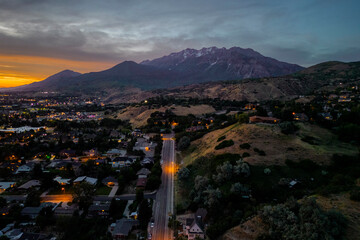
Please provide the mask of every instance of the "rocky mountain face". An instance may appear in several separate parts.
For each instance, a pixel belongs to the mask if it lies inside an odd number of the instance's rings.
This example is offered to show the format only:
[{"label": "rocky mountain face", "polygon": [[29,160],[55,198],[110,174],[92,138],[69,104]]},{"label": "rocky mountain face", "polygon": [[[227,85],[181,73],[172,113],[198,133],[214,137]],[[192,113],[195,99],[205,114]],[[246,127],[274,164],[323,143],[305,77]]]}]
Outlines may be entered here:
[{"label": "rocky mountain face", "polygon": [[141,62],[140,64],[155,67],[174,72],[179,73],[183,76],[183,84],[196,83],[208,81],[229,80],[265,77],[270,77],[286,75],[305,69],[299,65],[282,62],[272,58],[266,57],[251,49],[246,49],[235,47],[229,49],[223,48],[210,47],[199,50],[191,49],[186,49],[180,52],[170,54],[170,55],[149,61],[149,60]]},{"label": "rocky mountain face", "polygon": [[251,49],[244,49],[237,47],[229,48],[231,49],[211,47],[199,50],[191,49],[186,49],[180,52],[171,54],[157,59],[144,61],[139,64],[131,61],[126,61],[104,71],[81,74],[68,70],[56,74],[48,78],[43,81],[10,89],[8,91],[37,91],[41,90],[70,91],[81,91],[85,93],[92,91],[104,91],[115,88],[134,87],[144,90],[167,88],[192,84],[225,80],[234,80],[251,78],[281,76],[286,75],[302,70],[303,68],[297,65],[278,61],[272,58],[266,57]]}]

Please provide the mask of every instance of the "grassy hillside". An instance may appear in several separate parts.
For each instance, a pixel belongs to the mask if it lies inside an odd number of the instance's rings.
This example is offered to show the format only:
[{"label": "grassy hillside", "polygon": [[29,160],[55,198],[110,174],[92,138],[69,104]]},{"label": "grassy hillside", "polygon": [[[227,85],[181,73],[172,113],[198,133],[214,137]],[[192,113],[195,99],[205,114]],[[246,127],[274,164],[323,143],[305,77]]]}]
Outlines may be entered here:
[{"label": "grassy hillside", "polygon": [[227,231],[224,235],[219,238],[221,240],[240,240],[238,239],[245,240],[256,240],[258,236],[264,233],[265,233],[265,227],[260,218],[260,217],[256,216],[235,227]]},{"label": "grassy hillside", "polygon": [[248,101],[250,102],[277,99],[289,99],[298,97],[300,95],[306,95],[322,88],[331,86],[336,87],[340,83],[347,83],[360,80],[360,62],[342,63],[344,62],[325,62],[313,66],[291,75],[278,77],[240,80],[216,82],[212,82],[197,84],[153,91],[141,92],[131,92],[123,91],[109,97],[108,101],[112,103],[126,102],[129,101],[133,102],[136,100],[140,101],[150,97],[163,96],[169,96],[181,98],[218,98],[224,100]]},{"label": "grassy hillside", "polygon": [[[287,159],[295,161],[309,159],[320,164],[328,164],[333,154],[337,154],[354,155],[358,153],[358,149],[352,145],[338,141],[336,136],[326,129],[314,125],[298,123],[300,129],[296,135],[286,135],[282,133],[277,125],[272,126],[266,125],[242,124],[244,125],[236,124],[232,125],[226,128],[214,131],[207,134],[200,139],[193,142],[188,150],[182,154],[184,164],[188,165],[194,160],[202,156],[215,155],[227,153],[240,154],[248,153],[251,155],[244,159],[252,165],[283,165]],[[222,141],[229,140],[233,140],[234,145],[217,150],[214,148],[222,142],[217,140],[222,137],[226,138]],[[241,148],[240,144],[249,143],[250,149]]]},{"label": "grassy hillside", "polygon": [[[360,202],[353,201],[349,199],[349,193],[342,193],[340,194],[332,195],[328,197],[320,196],[316,196],[316,201],[322,209],[326,211],[333,210],[338,211],[343,214],[346,218],[348,222],[348,226],[345,231],[346,239],[357,239],[360,235]],[[266,227],[257,214],[256,216],[250,219],[239,225],[228,230],[224,235],[219,238],[222,240],[233,240],[237,239],[248,240],[256,240],[258,236],[265,232]]]},{"label": "grassy hillside", "polygon": [[166,110],[170,110],[176,115],[181,116],[185,116],[189,114],[194,114],[192,115],[198,116],[209,113],[215,112],[215,110],[211,105],[197,105],[188,107],[178,106],[167,107],[153,108],[150,109],[146,106],[133,107],[133,106],[128,107],[122,110],[116,114],[117,119],[125,120],[129,120],[131,124],[135,127],[141,127],[147,125],[147,120],[151,114],[157,111],[161,112],[165,112]]},{"label": "grassy hillside", "polygon": [[317,202],[323,209],[328,210],[334,209],[342,213],[346,217],[348,222],[348,227],[346,233],[347,239],[359,239],[360,233],[360,202],[350,200],[348,193],[341,193],[343,194],[331,195],[330,197],[318,196],[317,198]]}]

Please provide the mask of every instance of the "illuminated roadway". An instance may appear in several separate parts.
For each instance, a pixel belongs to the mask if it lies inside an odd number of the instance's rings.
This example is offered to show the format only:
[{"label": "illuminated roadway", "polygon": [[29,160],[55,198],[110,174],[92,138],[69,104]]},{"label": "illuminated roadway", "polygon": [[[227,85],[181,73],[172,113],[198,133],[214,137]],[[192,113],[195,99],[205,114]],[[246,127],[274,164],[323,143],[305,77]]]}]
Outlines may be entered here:
[{"label": "illuminated roadway", "polygon": [[175,142],[172,138],[172,135],[166,135],[163,139],[162,160],[163,158],[162,170],[163,168],[162,179],[162,183],[157,192],[156,197],[153,208],[154,212],[154,226],[152,230],[152,239],[157,240],[172,239],[172,231],[168,227],[168,218],[173,214],[174,210],[174,174],[175,170],[174,161]]}]

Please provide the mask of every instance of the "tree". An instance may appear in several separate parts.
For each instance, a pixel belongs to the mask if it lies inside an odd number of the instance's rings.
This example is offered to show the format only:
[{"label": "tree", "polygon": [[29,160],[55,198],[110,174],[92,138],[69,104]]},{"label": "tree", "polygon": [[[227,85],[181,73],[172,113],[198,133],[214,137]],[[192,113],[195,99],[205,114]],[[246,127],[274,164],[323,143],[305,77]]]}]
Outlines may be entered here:
[{"label": "tree", "polygon": [[136,201],[139,203],[143,202],[141,201],[144,200],[144,194],[143,190],[138,189],[136,192]]},{"label": "tree", "polygon": [[74,187],[73,198],[73,202],[78,203],[80,208],[83,209],[87,209],[91,204],[93,200],[93,196],[95,195],[95,190],[94,186],[86,182],[82,182]]},{"label": "tree", "polygon": [[153,175],[150,175],[147,181],[146,185],[146,189],[151,190],[153,190],[158,189],[162,182],[161,177]]},{"label": "tree", "polygon": [[233,168],[232,164],[228,161],[227,161],[222,164],[224,165],[219,166],[216,168],[217,174],[218,175],[214,175],[213,178],[216,182],[220,184],[221,183],[225,181],[230,181],[233,175]]},{"label": "tree", "polygon": [[243,113],[241,114],[236,114],[235,117],[238,121],[240,123],[248,123],[249,121],[249,116],[247,114]]},{"label": "tree", "polygon": [[196,176],[194,184],[194,188],[196,191],[205,190],[207,186],[208,188],[209,179],[206,177],[204,177],[199,175],[197,176]]},{"label": "tree", "polygon": [[0,198],[0,208],[6,206],[7,202],[5,198],[1,197]]},{"label": "tree", "polygon": [[272,239],[297,240],[310,239],[308,240],[327,239],[343,239],[346,223],[346,219],[341,214],[334,212],[325,212],[319,207],[314,199],[306,199],[303,203],[299,204],[295,201],[288,202],[284,204],[280,204],[273,206],[265,206],[260,215],[264,223],[269,226],[269,234]]},{"label": "tree", "polygon": [[32,172],[32,177],[35,179],[41,179],[43,172],[40,164],[35,164],[33,169]]},{"label": "tree", "polygon": [[150,205],[147,199],[143,199],[140,204],[139,206],[138,219],[140,223],[140,226],[142,229],[146,229],[149,221],[152,215],[152,210]]},{"label": "tree", "polygon": [[123,213],[127,204],[127,201],[124,200],[120,200],[120,201],[113,198],[111,202],[110,208],[109,210],[109,214],[112,218],[117,219],[119,219],[123,217]]},{"label": "tree", "polygon": [[238,175],[241,175],[246,177],[250,176],[251,173],[249,164],[245,162],[241,159],[237,161],[235,166],[234,167],[234,173]]},{"label": "tree", "polygon": [[42,229],[47,226],[55,224],[56,221],[53,213],[52,208],[51,206],[47,207],[44,207],[40,212],[36,219],[36,224]]},{"label": "tree", "polygon": [[350,199],[356,201],[360,201],[360,187],[357,187],[351,191],[350,194]]},{"label": "tree", "polygon": [[184,167],[185,168],[181,168],[178,172],[177,174],[178,176],[179,181],[185,181],[190,175],[190,170],[188,168]]},{"label": "tree", "polygon": [[249,188],[246,186],[238,182],[234,184],[231,187],[230,191],[235,194],[237,195],[248,194],[249,192]]},{"label": "tree", "polygon": [[280,127],[282,133],[287,134],[292,134],[296,132],[299,128],[292,122],[286,121],[287,122],[283,122],[279,124],[279,128]]},{"label": "tree", "polygon": [[239,145],[241,149],[250,149],[251,145],[248,143],[244,143]]},{"label": "tree", "polygon": [[221,202],[219,201],[222,196],[221,191],[217,188],[218,189],[213,189],[210,185],[207,190],[204,191],[206,197],[205,198],[204,204],[210,208],[213,208],[217,206]]},{"label": "tree", "polygon": [[190,138],[186,136],[182,136],[184,137],[180,138],[178,145],[178,148],[181,152],[182,151],[186,149],[190,146]]},{"label": "tree", "polygon": [[40,193],[37,191],[32,191],[27,195],[25,203],[26,206],[35,207],[41,206],[40,205],[40,201],[41,201],[40,197]]},{"label": "tree", "polygon": [[234,146],[234,142],[231,138],[230,140],[225,140],[221,142],[221,143],[216,146],[215,145],[215,150],[217,150],[232,146],[233,144]]}]

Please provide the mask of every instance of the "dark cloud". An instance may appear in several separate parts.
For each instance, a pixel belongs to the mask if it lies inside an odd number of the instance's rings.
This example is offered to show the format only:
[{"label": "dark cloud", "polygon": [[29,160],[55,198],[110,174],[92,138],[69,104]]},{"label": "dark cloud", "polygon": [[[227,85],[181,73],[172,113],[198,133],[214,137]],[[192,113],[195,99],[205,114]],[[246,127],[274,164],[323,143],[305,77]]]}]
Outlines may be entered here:
[{"label": "dark cloud", "polygon": [[[266,55],[282,60],[305,65],[309,65],[326,60],[339,59],[347,61],[359,60],[358,49],[354,42],[344,49],[334,36],[334,32],[324,32],[321,21],[328,6],[319,0],[294,2],[282,0],[269,1],[265,0],[228,1],[202,0],[192,1],[188,0],[180,1],[158,0],[149,1],[127,0],[109,0],[105,1],[91,0],[63,1],[53,0],[34,1],[28,0],[0,0],[0,54],[39,56],[84,61],[96,61],[119,62],[125,60],[133,60],[137,61],[157,57],[187,48],[199,48],[209,46],[227,47],[238,46],[246,48],[250,47]],[[349,38],[360,33],[358,29],[344,32],[345,28],[349,27],[346,22],[339,22],[337,28]],[[354,1],[343,3],[332,1],[332,4],[341,4],[351,8],[359,4]],[[358,14],[353,17],[359,20]]]}]

